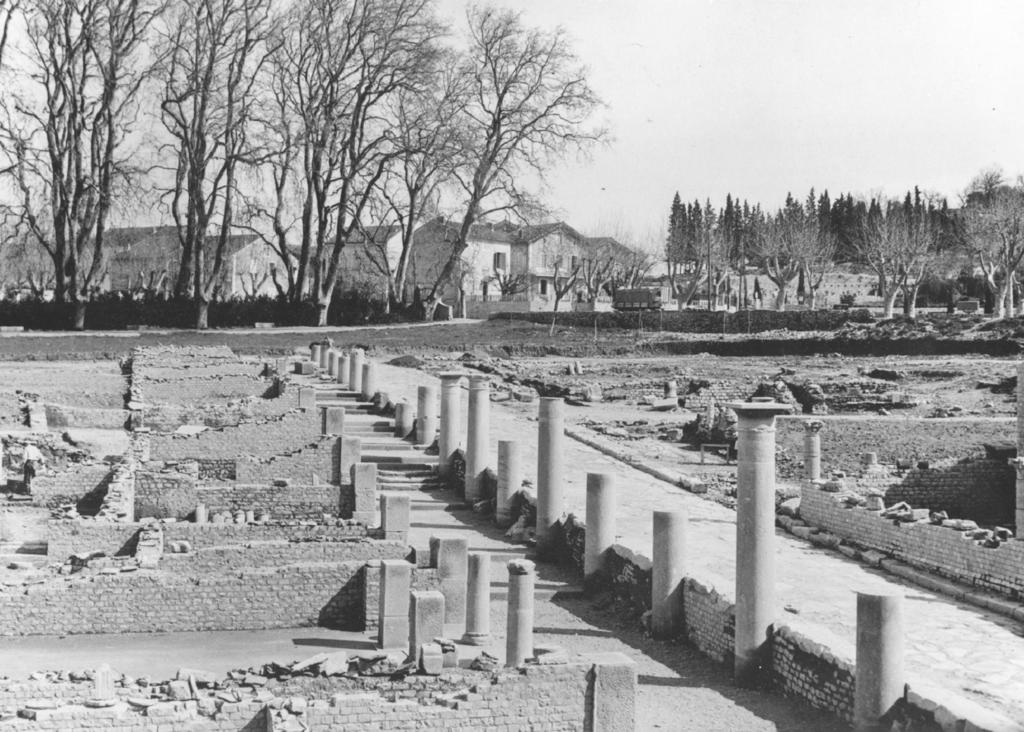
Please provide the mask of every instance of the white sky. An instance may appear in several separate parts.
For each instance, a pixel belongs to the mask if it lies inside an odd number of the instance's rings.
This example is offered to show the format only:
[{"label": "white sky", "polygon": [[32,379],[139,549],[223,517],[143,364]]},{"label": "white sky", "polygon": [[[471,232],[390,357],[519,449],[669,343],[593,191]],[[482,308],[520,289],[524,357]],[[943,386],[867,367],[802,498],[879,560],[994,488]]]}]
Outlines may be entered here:
[{"label": "white sky", "polygon": [[[641,237],[660,239],[673,194],[723,203],[727,192],[774,208],[790,190],[801,199],[811,186],[832,192],[899,194],[916,184],[954,198],[980,168],[999,164],[1010,177],[1024,171],[1024,3],[935,0],[735,0],[728,2],[653,0],[504,0],[501,4],[522,10],[530,24],[567,27],[580,57],[590,67],[592,84],[610,108],[604,112],[616,138],[610,147],[596,151],[590,164],[571,160],[551,177],[550,202],[564,219],[591,235],[622,227]],[[461,20],[464,1],[440,0],[445,13]]]}]

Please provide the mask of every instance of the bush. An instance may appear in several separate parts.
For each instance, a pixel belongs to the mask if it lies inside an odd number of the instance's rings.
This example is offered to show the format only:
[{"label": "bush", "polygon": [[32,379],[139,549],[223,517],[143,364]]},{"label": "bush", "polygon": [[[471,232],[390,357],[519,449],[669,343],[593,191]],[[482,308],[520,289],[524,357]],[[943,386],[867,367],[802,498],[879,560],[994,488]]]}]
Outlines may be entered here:
[{"label": "bush", "polygon": [[[105,293],[90,301],[86,307],[85,328],[91,330],[121,330],[134,325],[173,329],[189,329],[195,326],[197,307],[192,300],[149,297],[138,300],[124,299],[117,293]],[[209,307],[208,320],[210,328],[253,327],[256,322],[271,322],[281,326],[316,326],[318,309],[316,303],[310,300],[293,303],[279,298],[258,297],[214,302]],[[0,326],[22,326],[29,330],[67,330],[72,328],[74,320],[74,305],[67,303],[47,302],[40,300],[25,300],[18,302],[3,300],[0,304]],[[409,319],[401,312],[386,313],[384,303],[373,300],[356,291],[337,292],[328,311],[328,325],[355,325],[373,323],[401,322]]]},{"label": "bush", "polygon": [[[734,313],[695,310],[650,312],[604,312],[600,313],[568,312],[555,314],[556,325],[593,328],[596,320],[598,329],[635,329],[640,325],[647,329],[675,332],[700,333],[754,333],[775,330],[805,331],[834,330],[849,322],[869,323],[875,320],[866,309],[852,310],[815,310],[793,311],[747,310]],[[494,313],[489,319],[517,319],[546,325],[552,322],[552,312],[524,312],[520,313]]]}]

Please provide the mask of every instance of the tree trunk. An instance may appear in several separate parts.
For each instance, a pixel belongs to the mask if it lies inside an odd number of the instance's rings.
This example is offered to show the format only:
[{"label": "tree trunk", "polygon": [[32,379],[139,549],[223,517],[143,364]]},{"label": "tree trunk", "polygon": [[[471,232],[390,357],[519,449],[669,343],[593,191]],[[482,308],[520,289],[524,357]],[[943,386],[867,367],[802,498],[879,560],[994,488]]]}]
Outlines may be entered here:
[{"label": "tree trunk", "polygon": [[774,307],[775,310],[780,312],[785,310],[787,284],[777,284],[778,288],[775,298]]},{"label": "tree trunk", "polygon": [[884,294],[884,304],[883,319],[887,320],[893,318],[894,314],[895,301],[899,290],[898,288],[894,288]]},{"label": "tree trunk", "polygon": [[81,331],[85,329],[85,319],[87,302],[83,300],[76,300],[74,304],[74,320],[73,329],[77,331]]},{"label": "tree trunk", "polygon": [[328,320],[329,298],[326,302],[322,299],[318,301],[317,312],[317,327],[326,327],[328,324]]},{"label": "tree trunk", "polygon": [[816,288],[808,287],[805,298],[805,302],[807,306],[808,310],[816,310]]},{"label": "tree trunk", "polygon": [[919,285],[916,284],[904,291],[904,313],[907,318],[911,320],[916,320],[917,308],[916,302],[919,289]]},{"label": "tree trunk", "polygon": [[197,303],[196,330],[204,330],[208,329],[209,302],[204,299],[199,299]]}]

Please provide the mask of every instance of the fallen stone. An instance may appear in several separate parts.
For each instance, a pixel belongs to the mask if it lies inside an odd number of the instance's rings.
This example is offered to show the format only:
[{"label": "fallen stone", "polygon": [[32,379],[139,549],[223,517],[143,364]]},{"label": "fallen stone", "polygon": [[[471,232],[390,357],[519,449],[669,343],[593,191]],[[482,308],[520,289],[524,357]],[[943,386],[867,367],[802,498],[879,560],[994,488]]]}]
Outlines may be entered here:
[{"label": "fallen stone", "polygon": [[297,662],[290,667],[293,673],[298,673],[316,666],[318,666],[327,659],[328,655],[327,653],[318,653],[302,661]]},{"label": "fallen stone", "polygon": [[168,682],[167,689],[168,696],[173,700],[188,700],[194,698],[187,680],[177,679]]},{"label": "fallen stone", "polygon": [[481,671],[492,671],[498,668],[500,664],[499,659],[483,650],[470,664],[469,669]]},{"label": "fallen stone", "polygon": [[194,678],[199,687],[211,686],[217,683],[220,679],[220,675],[215,672],[197,669],[183,667],[178,669],[176,673],[176,679],[187,679],[190,677]]},{"label": "fallen stone", "polygon": [[444,666],[444,654],[440,644],[431,642],[421,645],[419,650],[418,669],[420,673],[433,676],[437,676],[442,673]]},{"label": "fallen stone", "polygon": [[338,651],[338,652],[327,654],[319,666],[320,673],[325,676],[332,676],[344,674],[348,672],[349,664],[348,654],[344,651]]},{"label": "fallen stone", "polygon": [[779,505],[777,512],[779,515],[793,517],[795,518],[799,516],[800,497],[794,497],[784,501]]},{"label": "fallen stone", "polygon": [[569,660],[568,652],[561,646],[553,646],[534,645],[534,661],[539,665],[554,665],[567,664]]},{"label": "fallen stone", "polygon": [[795,536],[802,539],[809,540],[811,535],[814,530],[812,527],[806,526],[793,526],[791,533]]},{"label": "fallen stone", "polygon": [[942,521],[941,525],[946,528],[949,528],[960,531],[971,531],[977,529],[978,527],[977,523],[968,519],[949,519]]}]

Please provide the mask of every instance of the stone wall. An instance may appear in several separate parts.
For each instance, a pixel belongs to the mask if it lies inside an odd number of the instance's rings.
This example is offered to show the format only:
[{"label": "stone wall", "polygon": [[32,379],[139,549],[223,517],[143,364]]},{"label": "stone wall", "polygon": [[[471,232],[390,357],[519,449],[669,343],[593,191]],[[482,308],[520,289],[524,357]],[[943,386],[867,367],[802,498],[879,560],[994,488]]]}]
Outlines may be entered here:
[{"label": "stone wall", "polygon": [[218,485],[202,486],[196,489],[197,500],[206,505],[210,514],[222,511],[255,510],[265,509],[270,512],[272,518],[294,520],[321,520],[323,514],[338,515],[350,518],[354,505],[354,491],[351,485],[340,486],[322,483],[314,486],[291,485],[284,487],[265,485]]},{"label": "stone wall", "polygon": [[184,519],[188,517],[194,509],[198,501],[194,475],[170,471],[157,472],[140,470],[136,472],[135,487],[135,518],[147,517]]},{"label": "stone wall", "polygon": [[1005,458],[969,458],[957,461],[950,460],[930,465],[927,469],[915,468],[908,471],[898,483],[892,485],[886,490],[885,501],[887,505],[904,501],[915,507],[926,507],[933,511],[946,511],[951,517],[968,518],[980,523],[1009,526],[1014,523],[1015,471]]},{"label": "stone wall", "polygon": [[151,460],[172,461],[187,459],[200,459],[207,460],[226,459],[235,460],[244,455],[260,458],[289,453],[318,441],[321,435],[321,426],[316,414],[304,411],[289,411],[278,418],[245,423],[232,427],[206,430],[197,434],[183,435],[179,434],[153,435],[150,439]]},{"label": "stone wall", "polygon": [[313,484],[317,482],[330,482],[336,484],[343,482],[339,472],[341,441],[337,436],[325,436],[317,439],[314,443],[286,454],[274,454],[270,457],[255,458],[243,457],[236,462],[236,481],[245,484],[269,483],[279,479],[289,479],[295,482]]},{"label": "stone wall", "polygon": [[1024,599],[1024,541],[1010,540],[992,548],[979,545],[967,533],[923,522],[897,524],[891,519],[882,518],[879,512],[857,507],[849,508],[842,501],[842,494],[830,493],[808,485],[801,492],[800,517],[809,525],[826,530],[842,539],[885,553],[899,560],[969,585],[1002,593],[1014,599]]},{"label": "stone wall", "polygon": [[160,560],[160,570],[180,574],[214,574],[256,567],[267,568],[307,563],[320,564],[332,564],[356,561],[375,561],[384,551],[389,557],[399,551],[392,543],[385,546],[374,540],[353,538],[337,540],[289,541],[263,542],[195,548],[189,553],[163,554]]},{"label": "stone wall", "polygon": [[[512,732],[518,730],[553,730],[569,732],[604,729],[626,732],[635,728],[636,669],[630,660],[621,654],[599,654],[569,664],[535,665],[486,673],[457,668],[436,677],[412,675],[398,680],[370,677],[295,678],[286,682],[270,681],[262,690],[264,699],[243,688],[240,702],[225,702],[212,690],[199,689],[196,700],[160,701],[143,709],[127,702],[139,688],[114,687],[119,703],[107,708],[89,708],[80,703],[92,695],[92,685],[86,682],[0,681],[0,707],[19,708],[19,717],[7,721],[6,728],[17,730],[101,728],[118,732],[145,730],[176,732],[199,729],[208,730],[337,729],[352,732],[373,732],[384,729],[415,729],[432,730],[469,729],[485,732]],[[26,709],[28,700],[57,700],[50,709]]]},{"label": "stone wall", "polygon": [[[197,524],[189,522],[162,523],[165,546],[174,541],[187,541],[195,549],[259,542],[295,541],[299,542],[334,541],[366,537],[379,538],[379,532],[358,524],[340,525],[284,523],[252,524]],[[139,523],[98,521],[89,519],[52,520],[47,523],[48,555],[53,561],[62,561],[73,554],[100,551],[109,555],[130,554],[134,551],[134,539],[143,524]]]},{"label": "stone wall", "polygon": [[48,429],[86,428],[111,429],[125,429],[128,424],[130,414],[127,410],[74,407],[65,405],[46,403],[44,407]]},{"label": "stone wall", "polygon": [[[40,584],[0,589],[0,635],[52,635],[105,633],[264,629],[315,626],[359,630],[363,627],[363,600],[362,571],[368,551],[363,547],[360,560],[326,564],[295,564],[287,566],[188,574],[158,570],[142,570],[121,574],[57,577]],[[377,558],[403,558],[408,550],[401,542],[368,542]]]},{"label": "stone wall", "polygon": [[111,466],[100,464],[93,465],[72,465],[67,469],[55,474],[40,474],[33,479],[31,489],[33,503],[51,508],[68,503],[77,505],[91,493],[94,500],[86,500],[78,510],[89,508],[98,509],[111,476]]}]

